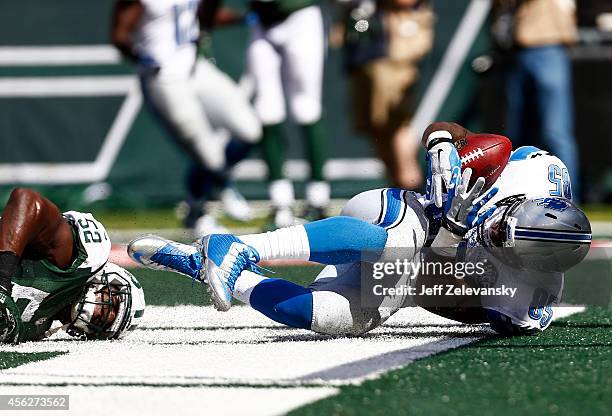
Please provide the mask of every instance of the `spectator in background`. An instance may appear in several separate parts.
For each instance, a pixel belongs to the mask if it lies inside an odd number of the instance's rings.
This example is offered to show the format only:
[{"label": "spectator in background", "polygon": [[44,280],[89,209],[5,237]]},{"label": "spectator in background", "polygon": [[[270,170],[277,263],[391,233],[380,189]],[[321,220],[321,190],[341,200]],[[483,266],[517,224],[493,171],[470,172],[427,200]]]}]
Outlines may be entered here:
[{"label": "spectator in background", "polygon": [[[507,105],[506,132],[516,146],[528,143],[534,130],[539,134],[539,141],[549,150],[553,152],[566,164],[572,181],[574,199],[579,197],[579,179],[578,152],[574,135],[574,116],[571,69],[566,47],[577,40],[577,31],[575,17],[575,4],[573,0],[495,0],[493,27],[493,34],[500,49],[506,53],[506,76],[505,84]],[[562,180],[563,173],[550,173]]]},{"label": "spectator in background", "polygon": [[350,74],[353,111],[353,122],[356,130],[372,139],[378,155],[382,160],[394,185],[407,189],[415,189],[421,186],[422,178],[417,158],[420,144],[411,132],[409,125],[415,109],[415,95],[414,87],[419,75],[419,63],[432,48],[434,15],[429,2],[416,0],[367,0],[344,2],[348,17],[345,33],[345,45],[347,68]]}]

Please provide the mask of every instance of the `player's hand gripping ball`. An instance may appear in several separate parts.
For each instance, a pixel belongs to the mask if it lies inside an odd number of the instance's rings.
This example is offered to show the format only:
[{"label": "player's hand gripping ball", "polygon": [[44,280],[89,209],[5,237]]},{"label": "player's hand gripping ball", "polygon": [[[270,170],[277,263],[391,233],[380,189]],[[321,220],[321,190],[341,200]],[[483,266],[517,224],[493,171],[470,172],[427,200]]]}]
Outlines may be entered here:
[{"label": "player's hand gripping ball", "polygon": [[459,236],[464,236],[469,229],[479,224],[491,215],[495,209],[494,205],[490,207],[484,212],[480,212],[482,207],[497,194],[498,188],[495,187],[485,192],[483,189],[485,183],[485,179],[481,177],[476,180],[473,186],[468,186],[472,172],[471,168],[466,168],[461,176],[458,168],[454,168],[449,189],[448,196],[445,206],[445,215],[443,218],[442,224],[446,229]]}]

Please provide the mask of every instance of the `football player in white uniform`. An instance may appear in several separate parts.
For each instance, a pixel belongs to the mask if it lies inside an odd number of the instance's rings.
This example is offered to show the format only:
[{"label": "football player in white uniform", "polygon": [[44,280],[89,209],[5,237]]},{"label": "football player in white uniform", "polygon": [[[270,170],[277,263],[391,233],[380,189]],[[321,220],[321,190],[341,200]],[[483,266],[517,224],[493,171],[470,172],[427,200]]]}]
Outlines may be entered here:
[{"label": "football player in white uniform", "polygon": [[[53,203],[36,192],[26,189],[17,189],[12,192],[0,219],[0,342],[36,341],[47,337],[61,329],[74,336],[89,339],[113,339],[136,327],[144,313],[145,303],[143,290],[134,276],[125,269],[108,262],[111,244],[104,226],[90,214],[71,211],[62,214]],[[63,324],[51,329],[53,321],[59,321]]]},{"label": "football player in white uniform", "polygon": [[[552,307],[560,297],[564,271],[581,261],[588,250],[591,238],[589,220],[570,201],[571,184],[560,159],[534,148],[518,148],[494,186],[481,195],[485,180],[480,177],[469,190],[470,168],[460,173],[460,162],[453,143],[470,132],[457,133],[456,126],[446,129],[444,124],[434,124],[425,132],[424,141],[436,158],[430,158],[428,197],[399,189],[381,189],[364,192],[351,199],[343,209],[341,216],[263,234],[239,236],[213,235],[203,237],[196,246],[188,246],[151,236],[142,237],[131,243],[128,249],[132,259],[150,267],[177,271],[208,283],[217,310],[230,309],[232,297],[251,306],[277,322],[326,334],[358,334],[366,332],[381,324],[413,297],[414,301],[432,311],[466,323],[487,322],[498,332],[513,334],[546,329],[552,318]],[[378,263],[405,259],[415,265],[433,258],[439,261],[478,261],[484,254],[489,265],[485,276],[493,289],[509,286],[513,290],[511,296],[494,294],[485,298],[463,295],[454,298],[451,304],[431,304],[430,299],[405,290],[390,291],[372,304],[364,301],[364,284],[371,280]],[[311,285],[305,288],[282,279],[271,279],[258,274],[257,261],[273,259],[301,259],[327,265]],[[403,273],[393,282],[395,289],[412,286],[415,274]],[[479,282],[467,278],[454,280],[450,285],[460,288],[472,285],[479,286]],[[420,255],[426,244],[432,247],[422,260]],[[469,308],[462,307],[469,301],[477,301]],[[497,250],[505,250],[498,258]]]},{"label": "football player in white uniform", "polygon": [[323,169],[326,158],[327,137],[322,121],[322,90],[325,50],[325,37],[322,13],[317,0],[252,0],[250,4],[252,12],[248,22],[251,29],[251,35],[247,49],[247,59],[248,71],[254,85],[254,107],[263,124],[262,150],[269,170],[269,194],[274,211],[271,218],[271,225],[278,227],[290,225],[293,221],[291,206],[294,201],[294,192],[292,184],[284,175],[282,170],[285,157],[284,153],[282,123],[286,120],[285,95],[288,100],[288,108],[292,119],[300,128],[310,166],[310,180],[305,190],[308,209],[303,216],[309,220],[323,218],[330,199],[330,186],[324,179]]},{"label": "football player in white uniform", "polygon": [[[170,131],[175,139],[188,153],[196,163],[188,179],[192,211],[191,220],[198,216],[202,200],[221,187],[221,199],[227,214],[239,220],[248,220],[251,214],[245,200],[232,188],[228,186],[228,169],[247,155],[252,147],[261,137],[261,124],[247,98],[234,81],[203,56],[204,50],[208,51],[206,42],[198,43],[201,32],[199,14],[206,14],[206,5],[211,1],[189,0],[118,0],[113,17],[112,42],[126,57],[137,63],[143,93],[147,103],[153,112]],[[203,24],[210,25],[207,18]]]}]

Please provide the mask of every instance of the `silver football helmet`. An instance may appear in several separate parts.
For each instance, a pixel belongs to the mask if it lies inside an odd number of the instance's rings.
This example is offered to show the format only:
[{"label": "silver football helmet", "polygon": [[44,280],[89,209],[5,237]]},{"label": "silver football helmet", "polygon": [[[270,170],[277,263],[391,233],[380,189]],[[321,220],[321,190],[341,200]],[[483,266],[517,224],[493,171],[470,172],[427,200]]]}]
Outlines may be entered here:
[{"label": "silver football helmet", "polygon": [[134,329],[138,324],[144,313],[145,305],[144,293],[140,284],[130,272],[112,263],[108,264],[86,284],[80,297],[73,305],[71,309],[71,322],[66,331],[72,335],[89,339],[116,339],[125,331]]},{"label": "silver football helmet", "polygon": [[484,246],[503,247],[495,252],[497,257],[501,253],[502,260],[514,267],[545,272],[563,272],[581,262],[588,253],[592,237],[590,223],[585,214],[569,200],[562,198],[548,197],[544,198],[526,199],[523,194],[506,198],[496,203],[500,210],[480,226],[479,233]]}]

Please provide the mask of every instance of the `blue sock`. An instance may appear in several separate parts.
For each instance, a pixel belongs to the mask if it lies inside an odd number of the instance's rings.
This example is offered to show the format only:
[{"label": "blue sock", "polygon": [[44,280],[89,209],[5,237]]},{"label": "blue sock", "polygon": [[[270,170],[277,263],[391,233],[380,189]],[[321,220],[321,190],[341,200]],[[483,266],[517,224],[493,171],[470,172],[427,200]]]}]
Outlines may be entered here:
[{"label": "blue sock", "polygon": [[344,264],[364,260],[364,255],[368,258],[377,258],[384,248],[387,238],[387,231],[383,228],[352,217],[339,216],[309,223],[304,225],[310,245],[310,260],[323,264]]},{"label": "blue sock", "polygon": [[301,286],[282,279],[267,279],[262,281],[253,288],[249,299],[251,307],[273,320],[291,327],[307,329],[311,329],[312,315],[313,311],[311,291]]}]

